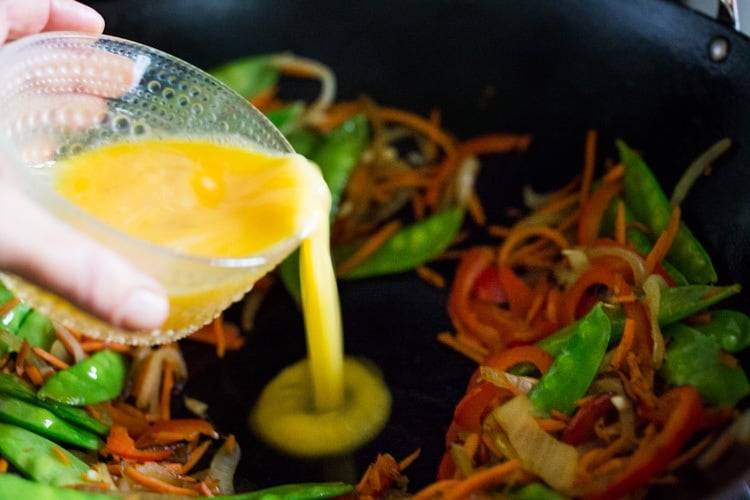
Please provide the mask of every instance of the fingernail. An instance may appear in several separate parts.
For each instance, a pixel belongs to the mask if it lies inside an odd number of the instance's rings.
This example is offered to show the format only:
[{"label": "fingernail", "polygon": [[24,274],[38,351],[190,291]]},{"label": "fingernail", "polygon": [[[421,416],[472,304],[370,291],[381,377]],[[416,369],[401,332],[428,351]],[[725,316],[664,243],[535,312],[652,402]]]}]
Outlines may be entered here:
[{"label": "fingernail", "polygon": [[137,289],[127,297],[115,318],[115,323],[119,326],[124,328],[133,330],[154,329],[160,327],[167,318],[169,310],[169,304],[164,296],[149,289]]}]

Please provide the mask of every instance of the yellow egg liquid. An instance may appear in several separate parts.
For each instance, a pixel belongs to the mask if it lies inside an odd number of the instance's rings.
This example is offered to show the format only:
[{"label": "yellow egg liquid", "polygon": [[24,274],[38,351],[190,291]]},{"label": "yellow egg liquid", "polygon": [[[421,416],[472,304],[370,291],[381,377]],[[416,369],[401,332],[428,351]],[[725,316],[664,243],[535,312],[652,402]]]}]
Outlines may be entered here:
[{"label": "yellow egg liquid", "polygon": [[[277,155],[237,145],[221,144],[203,139],[152,140],[107,145],[56,163],[53,169],[55,188],[79,207],[127,234],[188,255],[235,258],[257,255],[277,243],[312,227],[316,228],[301,244],[300,268],[304,313],[316,408],[322,410],[335,408],[343,402],[343,347],[338,293],[330,255],[328,219],[330,197],[318,168],[299,155]],[[203,290],[170,290],[170,316],[165,327],[174,328],[195,322],[192,312],[221,296],[237,294],[239,286],[247,288],[261,275],[247,277],[250,283],[207,285]]]}]

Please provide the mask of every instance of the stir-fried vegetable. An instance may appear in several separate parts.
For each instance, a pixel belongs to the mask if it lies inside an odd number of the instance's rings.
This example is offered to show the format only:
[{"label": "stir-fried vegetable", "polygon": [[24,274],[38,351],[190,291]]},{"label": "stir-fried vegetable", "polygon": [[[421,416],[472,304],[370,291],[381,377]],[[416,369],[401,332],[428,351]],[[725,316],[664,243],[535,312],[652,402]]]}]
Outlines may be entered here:
[{"label": "stir-fried vegetable", "polygon": [[[503,239],[496,248],[472,248],[464,253],[455,278],[448,307],[456,329],[455,336],[438,338],[478,361],[480,367],[456,410],[446,437],[446,451],[435,483],[416,495],[425,498],[457,498],[462,495],[502,492],[523,499],[530,483],[541,489],[540,497],[621,498],[665,477],[701,453],[715,432],[735,416],[734,406],[750,393],[747,376],[732,354],[747,346],[749,321],[744,313],[710,308],[740,291],[739,285],[708,285],[717,279],[707,253],[681,220],[679,207],[672,207],[642,157],[619,141],[620,163],[610,168],[599,180],[594,179],[593,149],[594,133],[588,134],[585,169],[578,181],[551,195],[512,227],[498,232]],[[502,354],[533,346],[553,356],[551,365],[519,384],[514,366],[493,367]],[[646,232],[628,232],[628,226],[646,228]],[[557,490],[548,496],[547,487]]]}]

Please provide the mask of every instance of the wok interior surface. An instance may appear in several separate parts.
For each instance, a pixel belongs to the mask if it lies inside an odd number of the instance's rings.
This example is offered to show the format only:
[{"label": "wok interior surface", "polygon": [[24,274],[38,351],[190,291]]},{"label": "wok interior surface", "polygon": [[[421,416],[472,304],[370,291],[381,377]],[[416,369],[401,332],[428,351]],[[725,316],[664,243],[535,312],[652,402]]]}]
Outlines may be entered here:
[{"label": "wok interior surface", "polygon": [[[520,205],[521,186],[531,184],[538,190],[557,188],[581,169],[585,130],[598,129],[600,158],[615,158],[614,139],[620,137],[639,150],[669,190],[685,167],[719,137],[731,137],[734,148],[715,164],[712,175],[702,178],[683,205],[683,217],[714,257],[722,283],[750,283],[750,193],[750,152],[747,141],[750,130],[750,40],[710,20],[670,2],[655,0],[563,2],[498,2],[494,0],[387,0],[366,3],[341,0],[314,2],[243,0],[102,0],[88,2],[105,15],[108,33],[150,44],[207,69],[235,58],[258,53],[289,51],[325,62],[337,73],[340,98],[352,98],[364,92],[381,103],[424,113],[439,106],[447,129],[464,138],[487,131],[530,132],[535,136],[529,152],[485,161],[478,188],[490,221],[501,221],[506,207]],[[452,328],[444,308],[448,291],[434,289],[410,273],[386,278],[340,283],[347,354],[368,357],[381,367],[395,399],[392,417],[384,433],[354,456],[322,462],[303,462],[282,457],[257,442],[246,428],[246,416],[260,390],[281,368],[305,355],[302,317],[280,286],[271,293],[243,350],[218,361],[197,344],[183,343],[192,368],[186,394],[210,403],[210,416],[224,432],[237,434],[244,454],[236,479],[239,490],[292,481],[333,479],[355,481],[378,452],[389,452],[399,460],[420,447],[423,455],[407,470],[412,492],[433,480],[442,449],[444,432],[474,365],[436,341],[436,333]],[[691,498],[742,491],[750,452],[740,448],[712,471],[688,473],[669,493]],[[710,59],[709,44],[719,36],[728,42],[729,54],[722,62]],[[749,311],[748,295],[744,293],[733,305]]]}]

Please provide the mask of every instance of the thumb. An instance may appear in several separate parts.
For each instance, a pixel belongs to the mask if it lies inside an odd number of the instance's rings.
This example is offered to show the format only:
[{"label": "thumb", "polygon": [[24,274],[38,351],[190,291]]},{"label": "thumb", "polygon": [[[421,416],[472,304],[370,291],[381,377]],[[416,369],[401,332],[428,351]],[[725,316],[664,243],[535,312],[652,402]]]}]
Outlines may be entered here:
[{"label": "thumb", "polygon": [[130,330],[157,329],[166,319],[169,307],[165,292],[159,283],[135,268],[121,256],[55,219],[30,200],[8,185],[7,181],[0,184],[0,213],[5,214],[0,220],[0,269],[19,276],[58,295],[86,311],[118,327]]}]

